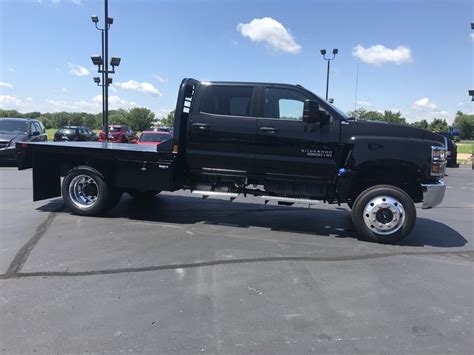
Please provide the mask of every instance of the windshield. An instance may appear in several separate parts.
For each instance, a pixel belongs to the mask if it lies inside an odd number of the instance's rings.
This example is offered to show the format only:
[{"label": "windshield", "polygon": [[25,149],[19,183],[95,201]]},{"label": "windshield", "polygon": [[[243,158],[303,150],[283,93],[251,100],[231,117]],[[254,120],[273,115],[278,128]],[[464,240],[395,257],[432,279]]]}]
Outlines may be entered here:
[{"label": "windshield", "polygon": [[8,120],[0,120],[0,133],[24,134],[28,134],[28,125],[26,121]]},{"label": "windshield", "polygon": [[170,138],[170,135],[166,134],[152,133],[143,133],[140,138],[140,141],[143,142],[162,142]]},{"label": "windshield", "polygon": [[74,134],[75,134],[75,130],[71,129],[61,129],[56,133],[61,134],[69,135]]},{"label": "windshield", "polygon": [[[117,132],[121,132],[122,131],[122,127],[120,126],[110,126],[109,128],[109,132],[113,133]],[[103,129],[104,131],[106,130],[104,129]]]}]

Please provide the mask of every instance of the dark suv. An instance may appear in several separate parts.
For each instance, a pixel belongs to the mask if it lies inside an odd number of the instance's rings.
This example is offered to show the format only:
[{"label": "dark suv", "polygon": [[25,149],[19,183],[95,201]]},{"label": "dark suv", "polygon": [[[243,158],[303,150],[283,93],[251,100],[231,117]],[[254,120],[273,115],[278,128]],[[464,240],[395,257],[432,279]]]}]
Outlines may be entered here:
[{"label": "dark suv", "polygon": [[97,135],[87,127],[79,126],[64,126],[59,129],[54,135],[54,141],[97,141]]},{"label": "dark suv", "polygon": [[43,124],[39,121],[35,119],[23,118],[0,118],[0,159],[11,160],[15,159],[15,142],[34,142],[47,141],[47,136]]},{"label": "dark suv", "polygon": [[[125,125],[115,124],[109,125],[109,134],[108,141],[115,143],[137,143],[138,137],[132,129]],[[103,128],[99,133],[98,137],[98,141],[102,142],[106,141],[105,132]]]}]

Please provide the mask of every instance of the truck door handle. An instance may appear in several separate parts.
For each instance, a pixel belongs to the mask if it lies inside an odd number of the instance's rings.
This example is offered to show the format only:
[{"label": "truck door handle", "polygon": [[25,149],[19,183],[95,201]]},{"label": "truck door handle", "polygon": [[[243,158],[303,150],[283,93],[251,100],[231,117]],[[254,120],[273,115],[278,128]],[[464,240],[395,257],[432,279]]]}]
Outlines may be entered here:
[{"label": "truck door handle", "polygon": [[193,122],[192,127],[200,130],[208,130],[210,127],[210,125],[206,123],[194,123]]},{"label": "truck door handle", "polygon": [[263,126],[259,128],[260,130],[261,131],[269,133],[274,133],[278,131],[278,129],[274,127],[267,127]]}]

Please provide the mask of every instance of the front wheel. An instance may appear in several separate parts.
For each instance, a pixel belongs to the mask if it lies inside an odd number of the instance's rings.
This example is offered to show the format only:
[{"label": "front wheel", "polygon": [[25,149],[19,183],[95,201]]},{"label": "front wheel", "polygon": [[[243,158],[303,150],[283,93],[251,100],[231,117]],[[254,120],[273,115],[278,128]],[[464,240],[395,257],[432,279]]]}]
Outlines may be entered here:
[{"label": "front wheel", "polygon": [[385,243],[397,243],[410,233],[414,226],[416,221],[416,210],[413,202],[410,196],[403,190],[394,186],[388,185],[379,185],[368,188],[361,193],[354,202],[352,210],[352,222],[362,238],[372,242]]}]

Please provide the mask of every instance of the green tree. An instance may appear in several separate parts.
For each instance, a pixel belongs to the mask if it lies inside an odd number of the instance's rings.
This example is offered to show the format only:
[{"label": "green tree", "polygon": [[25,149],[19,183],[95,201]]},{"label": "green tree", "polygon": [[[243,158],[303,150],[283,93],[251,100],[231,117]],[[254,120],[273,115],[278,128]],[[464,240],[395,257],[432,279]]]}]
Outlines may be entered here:
[{"label": "green tree", "polygon": [[457,111],[453,126],[459,129],[460,131],[460,138],[463,139],[470,139],[474,138],[474,114],[464,114],[463,112],[459,111]]},{"label": "green tree", "polygon": [[368,111],[362,108],[351,112],[350,111],[349,115],[357,119],[375,121],[379,121],[391,123],[396,123],[405,124],[407,120],[402,116],[401,112],[395,112],[388,110],[384,111],[383,113],[378,111]]},{"label": "green tree", "polygon": [[142,107],[140,108],[134,108],[129,111],[127,116],[128,120],[128,124],[133,130],[140,131],[146,130],[152,126],[155,120],[155,114],[148,109]]},{"label": "green tree", "polygon": [[413,121],[412,126],[425,129],[428,129],[429,125],[427,121],[428,120],[422,119],[424,120],[414,122]]},{"label": "green tree", "polygon": [[161,119],[159,123],[160,123],[160,126],[167,127],[173,127],[174,123],[175,115],[175,109],[167,114],[166,118]]},{"label": "green tree", "polygon": [[400,111],[396,112],[393,112],[389,110],[385,110],[383,116],[383,121],[390,123],[405,124],[406,124],[406,119],[403,117],[402,116]]},{"label": "green tree", "polygon": [[22,117],[22,113],[21,115],[17,110],[2,110],[4,109],[0,110],[0,117],[20,118]]},{"label": "green tree", "polygon": [[[131,125],[129,121],[129,112],[123,109],[119,109],[115,110],[109,111],[109,124],[127,124],[131,126]],[[102,121],[102,115],[101,117],[101,123]]]},{"label": "green tree", "polygon": [[449,128],[449,127],[445,119],[442,119],[434,118],[432,122],[429,124],[429,128],[431,131],[438,132],[448,132]]}]

